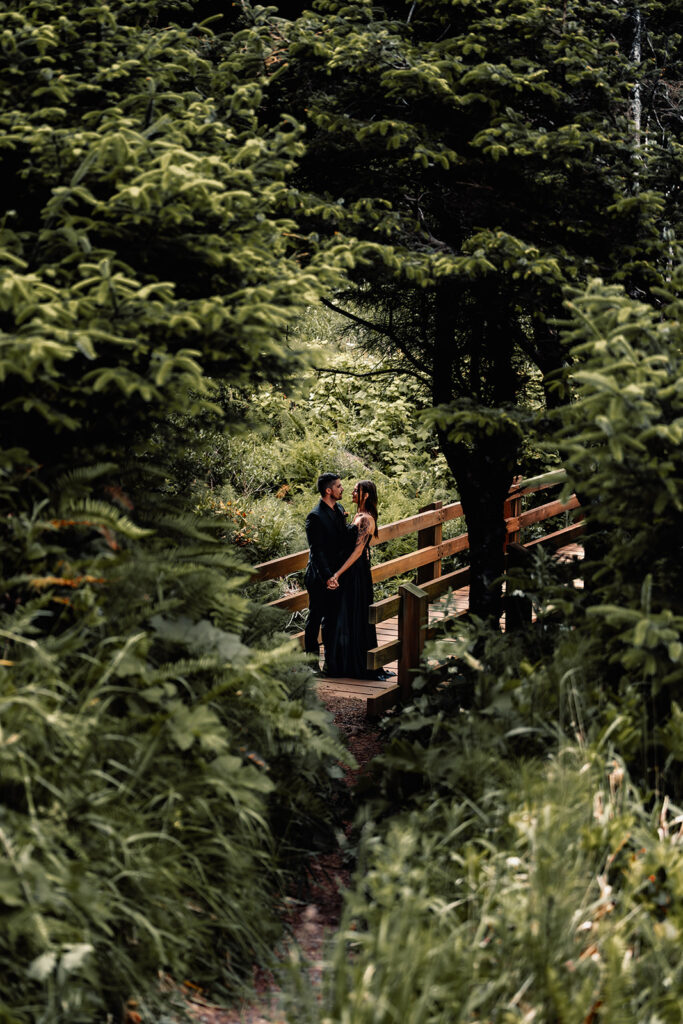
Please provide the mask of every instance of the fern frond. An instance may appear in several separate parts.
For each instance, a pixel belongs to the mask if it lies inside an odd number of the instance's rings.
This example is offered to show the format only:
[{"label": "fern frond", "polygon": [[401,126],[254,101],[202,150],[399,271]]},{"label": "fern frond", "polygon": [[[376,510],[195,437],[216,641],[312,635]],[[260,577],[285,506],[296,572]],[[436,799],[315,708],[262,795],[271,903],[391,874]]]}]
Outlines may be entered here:
[{"label": "fern frond", "polygon": [[131,521],[128,516],[119,512],[107,502],[91,498],[87,498],[76,502],[66,504],[65,510],[73,520],[73,525],[103,527],[119,533],[131,540],[136,540],[150,536],[155,532],[151,529],[141,527]]},{"label": "fern frond", "polygon": [[190,538],[212,544],[218,543],[214,535],[204,531],[210,526],[215,531],[215,521],[202,520],[194,514],[186,513],[171,515],[166,514],[146,516],[146,520],[158,530],[164,530],[185,538]]},{"label": "fern frond", "polygon": [[84,486],[91,483],[100,478],[117,470],[117,465],[112,462],[102,462],[91,466],[80,466],[60,475],[56,482],[56,486],[61,498],[67,499],[71,496],[80,495]]}]

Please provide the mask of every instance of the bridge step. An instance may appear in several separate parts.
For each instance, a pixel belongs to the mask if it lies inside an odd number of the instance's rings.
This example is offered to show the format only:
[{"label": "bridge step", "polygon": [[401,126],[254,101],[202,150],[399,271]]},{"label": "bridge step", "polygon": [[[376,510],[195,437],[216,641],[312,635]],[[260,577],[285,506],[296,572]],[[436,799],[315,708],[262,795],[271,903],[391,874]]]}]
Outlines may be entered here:
[{"label": "bridge step", "polygon": [[376,718],[398,703],[399,695],[399,689],[395,676],[385,681],[366,681],[354,679],[321,679],[317,687],[320,697],[341,697],[347,699],[360,699],[365,701],[368,718]]}]

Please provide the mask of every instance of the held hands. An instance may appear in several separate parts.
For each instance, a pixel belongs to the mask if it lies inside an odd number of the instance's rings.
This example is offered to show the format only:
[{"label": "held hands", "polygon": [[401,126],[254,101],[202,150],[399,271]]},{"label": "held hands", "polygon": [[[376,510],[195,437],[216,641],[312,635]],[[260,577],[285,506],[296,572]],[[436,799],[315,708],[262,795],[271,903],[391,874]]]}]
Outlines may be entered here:
[{"label": "held hands", "polygon": [[332,575],[327,581],[326,585],[328,590],[335,590],[339,588],[339,582],[336,576]]}]

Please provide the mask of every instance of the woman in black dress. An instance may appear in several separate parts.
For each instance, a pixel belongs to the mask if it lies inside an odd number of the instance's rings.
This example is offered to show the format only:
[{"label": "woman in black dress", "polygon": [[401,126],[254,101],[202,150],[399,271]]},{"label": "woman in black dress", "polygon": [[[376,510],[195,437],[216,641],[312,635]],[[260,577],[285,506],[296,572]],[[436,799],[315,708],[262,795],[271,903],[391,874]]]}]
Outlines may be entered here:
[{"label": "woman in black dress", "polygon": [[339,582],[340,604],[334,639],[331,650],[326,652],[327,675],[339,678],[377,678],[377,672],[367,670],[366,663],[368,649],[377,646],[376,628],[368,622],[368,609],[373,600],[373,589],[370,565],[370,543],[373,536],[377,536],[377,492],[373,481],[365,480],[357,482],[351,498],[358,507],[352,523],[347,527],[348,545],[348,557],[331,578]]}]

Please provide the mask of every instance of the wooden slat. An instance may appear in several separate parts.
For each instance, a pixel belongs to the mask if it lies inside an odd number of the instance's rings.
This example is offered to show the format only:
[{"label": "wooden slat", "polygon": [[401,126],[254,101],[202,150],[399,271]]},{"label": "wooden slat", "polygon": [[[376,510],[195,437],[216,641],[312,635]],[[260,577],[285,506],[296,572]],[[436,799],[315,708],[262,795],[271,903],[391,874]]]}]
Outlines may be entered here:
[{"label": "wooden slat", "polygon": [[369,622],[372,624],[377,624],[393,617],[397,615],[400,607],[400,597],[396,595],[374,603],[369,606]]},{"label": "wooden slat", "polygon": [[298,591],[293,594],[267,603],[267,606],[277,608],[284,610],[295,611],[308,607],[308,592],[305,590]]},{"label": "wooden slat", "polygon": [[366,667],[370,670],[378,669],[391,662],[396,660],[400,657],[401,645],[398,639],[393,642],[370,649],[367,653],[367,658]]},{"label": "wooden slat", "polygon": [[468,585],[470,580],[470,566],[465,567],[454,571],[426,584],[423,584],[421,588],[428,594],[431,603],[450,589],[455,590],[460,589]]},{"label": "wooden slat", "polygon": [[464,514],[461,502],[453,502],[443,507],[442,511],[443,513],[443,520],[444,522],[463,517]]},{"label": "wooden slat", "polygon": [[434,560],[435,554],[435,548],[425,548],[378,564],[372,568],[372,576],[373,582],[379,582],[393,576],[399,575],[410,570]]},{"label": "wooden slat", "polygon": [[318,682],[318,687],[328,687],[338,694],[343,693],[350,696],[364,696],[369,698],[380,695],[385,692],[386,686],[381,682],[374,682],[370,680],[364,680],[349,678],[342,678],[322,677]]},{"label": "wooden slat", "polygon": [[443,625],[453,622],[467,614],[467,609],[464,609],[442,617],[426,627],[424,631],[425,639],[430,640],[436,636]]},{"label": "wooden slat", "polygon": [[[418,549],[440,545],[443,540],[443,527],[440,523],[434,526],[418,531],[417,544]],[[442,572],[441,560],[437,559],[432,562],[418,568],[416,581],[418,585],[431,580],[440,576]],[[440,510],[444,503],[440,500],[419,510],[422,512],[432,510]]]},{"label": "wooden slat", "polygon": [[308,549],[275,559],[265,563],[261,563],[254,567],[251,578],[253,582],[267,580],[285,576],[295,571],[305,568],[308,561]]},{"label": "wooden slat", "polygon": [[443,542],[437,546],[437,551],[439,558],[443,558],[469,548],[469,538],[466,532]]},{"label": "wooden slat", "polygon": [[567,527],[525,544],[525,548],[532,550],[540,546],[548,546],[556,549],[570,543],[585,532],[585,524],[582,520]]},{"label": "wooden slat", "polygon": [[522,481],[517,485],[510,486],[509,495],[512,497],[519,497],[555,486],[563,483],[566,479],[566,470],[562,469],[557,469]]},{"label": "wooden slat", "polygon": [[371,543],[375,545],[389,540],[408,535],[412,533],[462,516],[462,506],[460,502],[453,502],[439,509],[417,514],[410,517],[380,526],[378,532],[378,537],[373,539]]},{"label": "wooden slat", "polygon": [[507,540],[507,544],[519,541],[520,535],[519,526],[513,527],[513,521],[518,522],[518,518],[522,511],[522,499],[520,495],[512,495],[504,504],[504,517],[506,521]]},{"label": "wooden slat", "polygon": [[428,527],[434,526],[443,521],[443,514],[445,510],[443,509],[433,510],[415,515],[407,518],[379,526],[377,537],[370,542],[374,545],[398,538]]},{"label": "wooden slat", "polygon": [[372,576],[373,582],[379,582],[388,578],[399,575],[426,564],[439,560],[469,547],[468,534],[463,534],[437,545],[420,549],[402,556],[379,563],[372,568]]},{"label": "wooden slat", "polygon": [[519,517],[519,528],[522,529],[528,526],[552,517],[566,511],[570,511],[578,507],[580,503],[576,495],[572,495],[565,503],[559,500],[551,502],[523,513]]},{"label": "wooden slat", "polygon": [[402,699],[409,700],[412,687],[413,670],[418,666],[425,642],[424,631],[428,621],[428,613],[429,599],[425,591],[411,583],[400,585],[399,589],[402,599],[399,617],[399,635],[401,639],[401,650],[398,669],[398,684],[400,688]]},{"label": "wooden slat", "polygon": [[384,712],[398,703],[400,695],[400,690],[398,685],[392,685],[382,693],[374,697],[369,697],[367,701],[367,714],[369,718],[376,718]]}]

